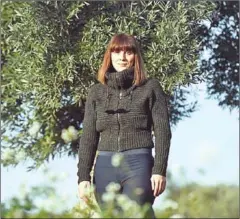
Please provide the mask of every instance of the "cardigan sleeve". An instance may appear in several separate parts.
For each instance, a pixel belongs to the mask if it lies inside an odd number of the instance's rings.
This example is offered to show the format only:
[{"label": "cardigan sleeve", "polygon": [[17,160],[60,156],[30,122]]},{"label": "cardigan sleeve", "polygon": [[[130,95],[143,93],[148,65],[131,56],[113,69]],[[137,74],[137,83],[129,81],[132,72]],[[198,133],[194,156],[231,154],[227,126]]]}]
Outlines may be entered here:
[{"label": "cardigan sleeve", "polygon": [[152,117],[153,127],[155,138],[155,154],[154,165],[152,170],[152,174],[158,174],[164,176],[166,176],[166,172],[167,168],[169,151],[170,147],[171,136],[171,131],[170,127],[168,109],[167,104],[166,97],[162,88],[160,85],[159,81],[156,79],[152,79],[152,92],[151,97],[149,102],[150,106],[150,109]]},{"label": "cardigan sleeve", "polygon": [[99,132],[96,131],[96,115],[94,95],[94,85],[89,91],[86,101],[85,108],[83,124],[83,131],[79,141],[78,159],[78,173],[77,171],[78,179],[78,184],[82,181],[90,181],[91,177],[90,178],[90,173],[93,166],[94,159],[96,154],[98,142],[99,140]]}]

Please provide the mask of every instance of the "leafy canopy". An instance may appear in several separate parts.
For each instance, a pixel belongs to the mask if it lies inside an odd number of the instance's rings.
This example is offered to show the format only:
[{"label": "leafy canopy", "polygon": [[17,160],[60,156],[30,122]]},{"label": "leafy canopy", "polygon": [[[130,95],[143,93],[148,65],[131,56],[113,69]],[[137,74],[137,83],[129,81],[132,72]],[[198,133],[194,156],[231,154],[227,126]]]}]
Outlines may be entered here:
[{"label": "leafy canopy", "polygon": [[34,162],[33,167],[54,156],[68,153],[69,155],[76,154],[78,146],[78,138],[81,132],[81,125],[84,115],[84,106],[86,94],[89,87],[96,82],[96,73],[101,63],[108,42],[115,33],[123,32],[135,35],[141,45],[144,60],[149,76],[158,78],[169,98],[169,107],[171,124],[176,125],[178,121],[187,116],[196,109],[196,101],[188,104],[186,96],[189,94],[183,86],[203,81],[202,73],[198,71],[197,63],[199,56],[200,41],[197,35],[202,20],[209,18],[215,4],[204,1],[188,3],[184,1],[175,2],[149,1],[104,1],[94,2],[72,1],[46,1],[26,2],[4,1],[1,9],[2,17],[2,40],[1,44],[3,60],[2,65],[2,118],[3,148],[11,148],[11,152],[6,156],[5,165],[17,164],[20,159],[14,159],[15,151],[22,150],[25,158],[31,158]]}]

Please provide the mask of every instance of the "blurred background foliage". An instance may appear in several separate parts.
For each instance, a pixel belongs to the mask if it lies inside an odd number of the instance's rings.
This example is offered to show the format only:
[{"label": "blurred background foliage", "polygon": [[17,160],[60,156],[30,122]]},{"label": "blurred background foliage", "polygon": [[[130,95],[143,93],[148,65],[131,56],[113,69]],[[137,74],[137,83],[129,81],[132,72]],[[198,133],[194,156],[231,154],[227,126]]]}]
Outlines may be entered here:
[{"label": "blurred background foliage", "polygon": [[[121,206],[123,209],[125,204],[128,209],[130,204],[130,212],[125,211],[123,215],[116,213],[116,206],[112,206],[106,203],[110,208],[101,214],[93,196],[88,205],[80,202],[71,208],[64,207],[68,201],[68,197],[64,197],[56,191],[54,184],[63,179],[49,172],[45,171],[46,181],[49,182],[44,185],[39,185],[29,188],[28,190],[22,186],[19,190],[19,195],[10,199],[6,202],[1,204],[1,210],[2,218],[94,218],[98,217],[103,218],[127,218],[136,216],[136,211],[141,214],[142,208],[136,205],[132,205],[126,200]],[[168,179],[167,194],[162,201],[162,206],[159,206],[155,211],[157,218],[239,218],[239,187],[235,185],[227,185],[221,184],[211,185],[201,185],[195,182],[185,182],[180,186],[169,174]]]}]

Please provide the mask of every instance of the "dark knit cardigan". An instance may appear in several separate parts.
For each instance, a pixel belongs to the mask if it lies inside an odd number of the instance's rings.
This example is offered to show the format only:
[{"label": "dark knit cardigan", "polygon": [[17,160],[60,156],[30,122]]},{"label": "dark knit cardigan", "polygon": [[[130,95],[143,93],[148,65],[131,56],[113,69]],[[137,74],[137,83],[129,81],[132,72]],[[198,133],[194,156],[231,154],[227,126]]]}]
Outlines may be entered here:
[{"label": "dark knit cardigan", "polygon": [[167,105],[165,95],[157,79],[147,79],[144,83],[139,86],[133,85],[134,76],[133,67],[120,72],[112,72],[106,74],[107,84],[105,85],[99,83],[92,86],[89,91],[86,102],[83,126],[83,132],[80,139],[79,146],[78,179],[78,183],[85,180],[89,181],[92,167],[97,150],[102,151],[111,151],[120,152],[131,149],[142,148],[153,148],[154,144],[152,138],[152,127],[155,135],[155,156],[154,165],[152,170],[152,174],[159,174],[166,177],[166,173],[171,135]]}]

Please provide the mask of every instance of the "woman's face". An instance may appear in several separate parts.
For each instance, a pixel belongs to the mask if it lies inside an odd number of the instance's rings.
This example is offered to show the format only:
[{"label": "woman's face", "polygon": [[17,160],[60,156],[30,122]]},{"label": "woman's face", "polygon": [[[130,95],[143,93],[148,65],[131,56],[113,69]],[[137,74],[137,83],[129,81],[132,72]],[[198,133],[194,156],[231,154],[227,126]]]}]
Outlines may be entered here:
[{"label": "woman's face", "polygon": [[114,68],[117,72],[122,71],[134,65],[134,60],[135,56],[133,52],[131,51],[125,51],[121,50],[119,51],[115,51],[111,52],[111,58],[112,64]]}]

